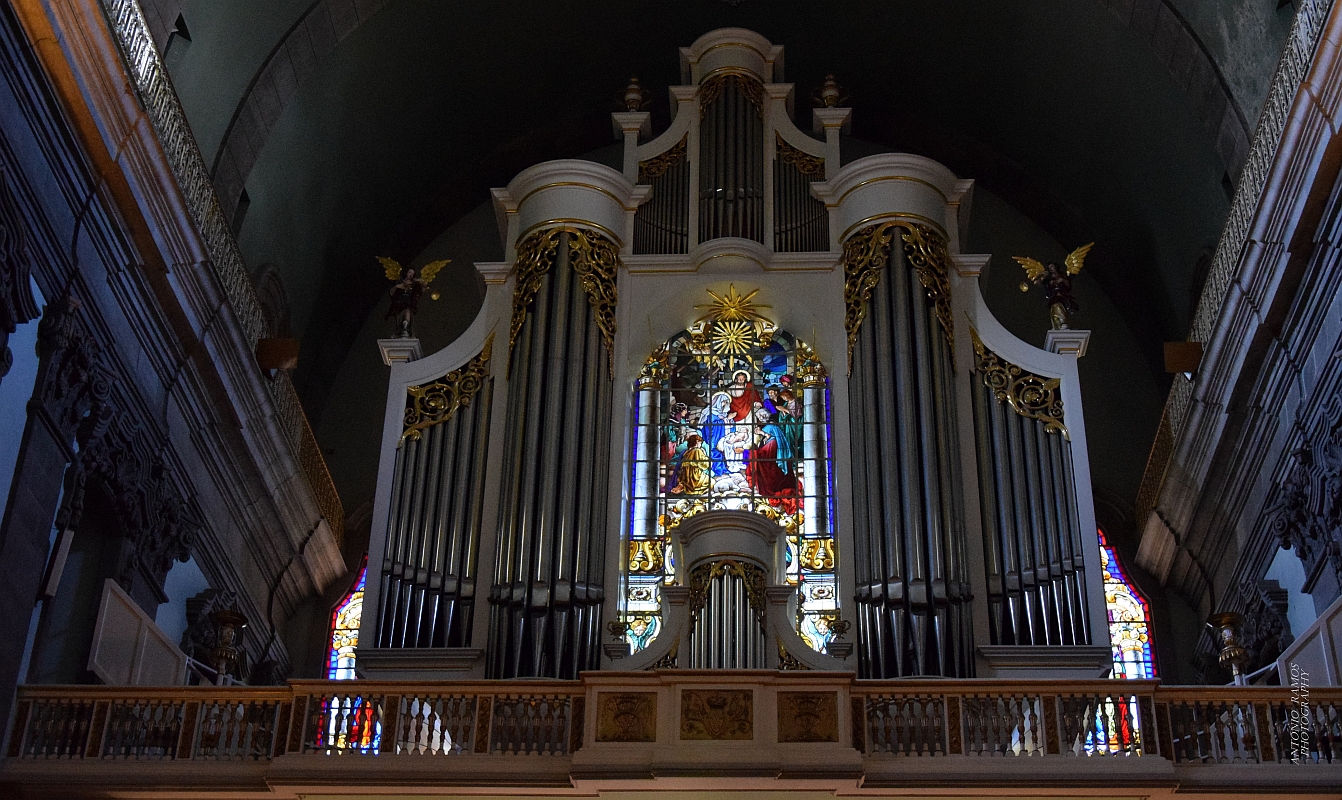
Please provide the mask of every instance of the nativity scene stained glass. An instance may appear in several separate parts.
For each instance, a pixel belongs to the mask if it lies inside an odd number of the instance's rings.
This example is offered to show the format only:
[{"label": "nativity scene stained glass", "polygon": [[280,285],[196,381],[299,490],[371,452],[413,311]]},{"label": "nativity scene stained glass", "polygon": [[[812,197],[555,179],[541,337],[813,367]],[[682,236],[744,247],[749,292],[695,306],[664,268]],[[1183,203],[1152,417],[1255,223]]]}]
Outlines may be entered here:
[{"label": "nativity scene stained glass", "polygon": [[355,678],[355,652],[357,647],[362,608],[367,572],[366,558],[359,572],[357,581],[347,594],[334,608],[331,619],[331,635],[328,652],[328,680],[350,680]]},{"label": "nativity scene stained glass", "polygon": [[1103,530],[1098,530],[1106,603],[1113,656],[1113,677],[1123,679],[1148,679],[1156,677],[1151,645],[1151,627],[1148,603],[1132,584],[1124,572],[1114,549],[1107,541]]},{"label": "nativity scene stained glass", "polygon": [[658,348],[648,360],[638,380],[632,481],[633,496],[622,612],[631,653],[643,649],[657,636],[661,622],[660,586],[677,582],[673,531],[683,521],[702,512],[723,509],[751,511],[778,523],[786,538],[785,580],[797,589],[797,630],[816,651],[826,652],[838,614],[830,480],[830,399],[827,374],[811,347],[782,330],[760,312],[769,307],[753,302],[758,290],[742,296],[732,285],[725,294],[710,293],[713,301],[702,318]]}]

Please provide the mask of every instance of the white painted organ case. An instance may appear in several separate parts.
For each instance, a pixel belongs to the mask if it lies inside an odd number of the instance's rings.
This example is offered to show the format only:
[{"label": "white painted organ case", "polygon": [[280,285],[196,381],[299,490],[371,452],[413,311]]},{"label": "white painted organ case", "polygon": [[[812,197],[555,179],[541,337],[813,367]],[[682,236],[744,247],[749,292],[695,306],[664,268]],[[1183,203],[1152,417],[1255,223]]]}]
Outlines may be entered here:
[{"label": "white painted organ case", "polygon": [[649,142],[649,116],[638,110],[612,115],[625,146],[622,171],[584,160],[550,161],[527,169],[493,195],[507,260],[480,266],[489,290],[471,329],[439,353],[392,365],[358,660],[360,673],[381,677],[572,677],[586,669],[715,668],[840,669],[871,677],[992,675],[1023,663],[1096,678],[1108,663],[1107,629],[1075,355],[1044,351],[1013,338],[986,310],[976,279],[987,258],[961,254],[972,186],[934,161],[910,154],[880,154],[841,164],[840,141],[850,109],[816,108],[814,137],[793,125],[793,86],[782,82],[782,49],[750,31],[725,28],[681,50],[683,86],[671,87],[674,121]]}]

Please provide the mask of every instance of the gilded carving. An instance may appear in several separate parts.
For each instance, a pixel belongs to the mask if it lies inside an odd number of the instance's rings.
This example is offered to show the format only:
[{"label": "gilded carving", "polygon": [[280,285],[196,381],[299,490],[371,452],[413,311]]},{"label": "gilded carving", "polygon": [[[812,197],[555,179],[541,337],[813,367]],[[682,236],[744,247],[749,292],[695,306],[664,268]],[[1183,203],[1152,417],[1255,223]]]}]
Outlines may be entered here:
[{"label": "gilded carving", "polygon": [[902,238],[906,257],[933,302],[937,318],[945,334],[949,347],[954,350],[954,336],[951,306],[951,293],[948,275],[950,261],[945,239],[930,226],[907,224]]},{"label": "gilded carving", "polygon": [[828,374],[826,369],[811,346],[800,340],[796,340],[796,349],[798,364],[796,372],[799,384],[804,388],[823,388],[827,382]]},{"label": "gilded carving", "polygon": [[599,742],[655,742],[657,722],[657,694],[653,692],[599,692],[597,700],[597,725],[595,739]]},{"label": "gilded carving", "polygon": [[865,227],[845,242],[843,259],[845,274],[845,327],[848,337],[848,370],[851,375],[852,355],[860,327],[866,316],[871,293],[879,282],[881,273],[888,265],[894,236],[897,229],[904,229],[901,240],[905,255],[934,305],[936,316],[952,349],[954,341],[950,286],[948,277],[949,257],[944,237],[932,227],[901,220],[894,220]]},{"label": "gilded carving", "polygon": [[572,226],[558,226],[533,233],[518,246],[517,267],[509,341],[510,370],[512,353],[519,333],[544,276],[555,264],[562,233],[570,233],[569,244],[570,266],[579,277],[582,288],[587,293],[594,317],[607,351],[608,367],[613,375],[613,341],[616,328],[615,311],[618,299],[617,282],[619,263],[618,246],[600,233]]},{"label": "gilded carving", "polygon": [[493,337],[491,333],[480,353],[463,366],[428,384],[409,387],[407,404],[404,416],[404,430],[398,442],[398,447],[405,442],[420,440],[423,430],[449,420],[459,409],[468,407],[488,377],[488,364],[491,358]]},{"label": "gilded carving", "polygon": [[637,382],[638,389],[657,389],[665,385],[670,378],[670,352],[667,344],[663,343],[656,348],[648,358],[640,372]]},{"label": "gilded carving", "polygon": [[687,690],[682,690],[681,701],[680,740],[753,740],[753,692],[749,690]]},{"label": "gilded carving", "polygon": [[778,646],[779,654],[779,669],[787,671],[800,671],[809,670],[809,668],[786,650],[785,646],[780,642]]},{"label": "gilded carving", "polygon": [[679,640],[678,636],[668,651],[656,662],[647,668],[648,670],[669,669],[676,669],[677,663]]},{"label": "gilded carving", "polygon": [[1067,439],[1071,439],[1064,423],[1063,403],[1060,388],[1060,378],[1043,378],[1002,359],[985,345],[971,327],[971,336],[977,360],[975,370],[981,374],[984,384],[992,390],[998,402],[1005,401],[1018,415],[1044,422],[1046,432],[1059,432]]},{"label": "gilded carving", "polygon": [[821,180],[825,177],[824,159],[804,152],[787,143],[780,134],[776,133],[777,157],[778,161],[796,168],[802,175]]},{"label": "gilded carving", "polygon": [[721,575],[733,576],[742,580],[745,586],[749,604],[757,613],[763,615],[766,609],[765,592],[766,577],[764,570],[757,565],[729,559],[725,559],[715,562],[696,566],[689,574],[689,603],[692,619],[696,618],[707,602],[708,588],[713,579]]},{"label": "gilded carving", "polygon": [[961,712],[960,698],[956,696],[946,697],[948,745],[948,755],[963,755]]},{"label": "gilded carving", "polygon": [[687,137],[683,137],[680,141],[667,150],[645,161],[639,161],[638,184],[646,183],[660,177],[683,160],[686,155]]},{"label": "gilded carving", "polygon": [[728,84],[734,84],[737,89],[755,108],[758,114],[763,115],[764,98],[763,86],[755,76],[748,74],[733,72],[715,74],[699,85],[700,105],[701,117],[708,106],[718,99]]},{"label": "gilded carving", "polygon": [[777,696],[778,742],[838,742],[837,692],[779,692]]},{"label": "gilded carving", "polygon": [[820,571],[832,570],[834,566],[834,541],[831,537],[823,539],[802,539],[799,544],[799,554],[800,564],[804,569]]},{"label": "gilded carving", "polygon": [[632,573],[658,573],[662,571],[664,561],[663,542],[659,540],[630,540],[629,547],[628,569]]}]

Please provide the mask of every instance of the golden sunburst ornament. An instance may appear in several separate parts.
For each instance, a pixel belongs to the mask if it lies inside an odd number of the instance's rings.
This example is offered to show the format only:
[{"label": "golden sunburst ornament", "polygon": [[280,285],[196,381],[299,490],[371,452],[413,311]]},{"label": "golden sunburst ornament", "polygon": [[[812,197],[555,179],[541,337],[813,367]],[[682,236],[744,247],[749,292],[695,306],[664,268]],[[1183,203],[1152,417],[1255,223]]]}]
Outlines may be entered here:
[{"label": "golden sunburst ornament", "polygon": [[755,340],[755,327],[750,322],[738,321],[720,321],[715,324],[711,338],[711,345],[714,353],[729,355],[741,355],[750,351]]},{"label": "golden sunburst ornament", "polygon": [[711,310],[704,318],[721,321],[750,320],[763,319],[756,309],[771,307],[753,303],[753,299],[760,290],[756,289],[744,296],[739,294],[733,284],[729,284],[729,288],[725,296],[717,294],[711,290],[707,290],[714,302],[710,304],[696,306],[696,308],[705,308]]},{"label": "golden sunburst ornament", "polygon": [[758,310],[771,307],[754,303],[758,288],[742,296],[731,284],[724,295],[708,290],[714,302],[695,307],[709,311],[689,328],[692,349],[698,353],[701,362],[723,368],[736,362],[736,358],[768,347],[777,328],[775,323],[761,315]]}]

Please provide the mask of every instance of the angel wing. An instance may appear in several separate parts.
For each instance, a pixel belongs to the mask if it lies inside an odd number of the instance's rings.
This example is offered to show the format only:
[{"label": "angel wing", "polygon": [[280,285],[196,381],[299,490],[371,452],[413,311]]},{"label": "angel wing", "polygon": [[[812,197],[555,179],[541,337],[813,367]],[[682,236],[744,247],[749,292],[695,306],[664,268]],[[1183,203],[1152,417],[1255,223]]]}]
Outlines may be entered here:
[{"label": "angel wing", "polygon": [[376,259],[381,263],[384,268],[385,274],[389,280],[396,281],[400,279],[403,267],[396,261],[388,257],[380,256]]},{"label": "angel wing", "polygon": [[1046,270],[1044,264],[1034,258],[1015,256],[1012,258],[1023,267],[1026,273],[1028,280],[1032,282],[1036,281],[1044,275]]},{"label": "angel wing", "polygon": [[444,259],[431,262],[423,266],[420,270],[420,274],[421,278],[426,285],[432,282],[438,273],[446,264],[450,263],[451,259]]},{"label": "angel wing", "polygon": [[1085,257],[1094,245],[1094,242],[1076,248],[1071,254],[1066,257],[1065,264],[1067,275],[1076,275],[1081,271]]}]

